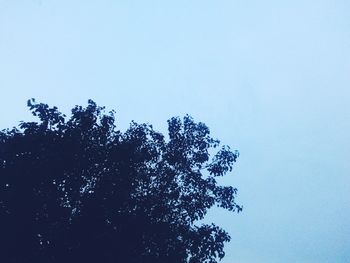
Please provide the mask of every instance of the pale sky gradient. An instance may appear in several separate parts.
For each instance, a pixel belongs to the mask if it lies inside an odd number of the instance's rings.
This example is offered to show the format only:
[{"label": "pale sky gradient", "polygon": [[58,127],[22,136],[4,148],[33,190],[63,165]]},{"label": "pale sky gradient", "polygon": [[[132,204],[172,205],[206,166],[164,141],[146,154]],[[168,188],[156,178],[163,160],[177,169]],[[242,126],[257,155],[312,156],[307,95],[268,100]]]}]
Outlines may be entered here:
[{"label": "pale sky gradient", "polygon": [[328,0],[260,1],[256,0],[238,1],[179,0],[175,1],[87,0],[0,0],[0,52],[1,128],[17,125],[18,121],[31,119],[26,107],[26,99],[31,98],[57,106],[66,113],[76,104],[85,104],[90,97],[99,104],[117,110],[118,122],[123,130],[132,119],[153,124],[156,129],[166,132],[166,120],[173,116],[192,115],[196,120],[205,122],[211,129],[213,136],[241,152],[236,168],[224,182],[239,188],[239,203],[244,205],[243,213],[238,215],[215,210],[208,217],[230,232],[233,240],[226,246],[227,256],[222,263],[350,263],[350,60],[350,1]]}]

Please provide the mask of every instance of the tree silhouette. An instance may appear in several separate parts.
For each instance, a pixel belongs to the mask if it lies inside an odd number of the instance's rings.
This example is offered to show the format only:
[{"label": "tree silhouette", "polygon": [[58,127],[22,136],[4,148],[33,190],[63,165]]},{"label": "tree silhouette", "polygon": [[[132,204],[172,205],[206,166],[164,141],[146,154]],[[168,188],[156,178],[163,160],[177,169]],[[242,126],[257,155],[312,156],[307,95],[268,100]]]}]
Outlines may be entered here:
[{"label": "tree silhouette", "polygon": [[224,257],[224,243],[230,240],[229,234],[215,224],[198,224],[210,208],[215,205],[231,211],[241,211],[241,207],[235,203],[237,189],[230,186],[220,186],[215,179],[230,171],[238,156],[238,151],[232,152],[228,146],[221,147],[211,159],[209,153],[210,149],[219,147],[219,141],[210,137],[209,130],[205,124],[194,122],[191,117],[171,118],[168,122],[168,139],[154,130],[151,125],[132,122],[129,129],[123,132],[116,129],[114,111],[107,112],[90,99],[86,107],[76,106],[72,109],[72,115],[68,118],[55,108],[32,100],[28,100],[28,105],[34,116],[39,118],[39,122],[21,122],[18,128],[3,130],[0,134],[0,262],[16,263],[111,262],[149,263],[168,262],[213,263]]}]

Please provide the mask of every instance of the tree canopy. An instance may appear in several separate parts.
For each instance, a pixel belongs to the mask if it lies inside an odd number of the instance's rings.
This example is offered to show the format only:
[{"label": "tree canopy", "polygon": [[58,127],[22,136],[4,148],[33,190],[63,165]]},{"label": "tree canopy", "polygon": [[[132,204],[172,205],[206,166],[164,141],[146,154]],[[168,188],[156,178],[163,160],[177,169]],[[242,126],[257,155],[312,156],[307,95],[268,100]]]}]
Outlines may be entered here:
[{"label": "tree canopy", "polygon": [[214,263],[224,257],[224,243],[230,241],[230,235],[219,226],[199,222],[211,207],[218,206],[230,211],[240,212],[242,208],[234,202],[238,190],[231,186],[221,186],[216,179],[230,172],[239,154],[211,137],[208,127],[201,122],[197,123],[189,116],[168,119],[168,137],[155,131],[151,125],[132,122],[125,132],[118,130],[115,123],[115,111],[108,112],[90,99],[86,107],[76,106],[72,109],[71,116],[67,117],[57,109],[31,99],[27,103],[33,115],[38,117],[38,122],[21,122],[18,127],[0,131],[0,262],[17,263],[34,263],[90,262],[163,263]]}]

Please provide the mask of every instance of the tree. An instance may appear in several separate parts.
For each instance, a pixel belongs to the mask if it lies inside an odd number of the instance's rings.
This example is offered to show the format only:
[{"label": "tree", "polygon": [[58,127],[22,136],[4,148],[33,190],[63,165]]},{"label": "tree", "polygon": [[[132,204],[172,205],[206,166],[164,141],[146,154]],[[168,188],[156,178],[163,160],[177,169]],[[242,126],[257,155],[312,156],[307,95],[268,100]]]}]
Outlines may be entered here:
[{"label": "tree", "polygon": [[3,130],[0,134],[0,251],[1,262],[20,263],[105,262],[155,263],[166,262],[213,263],[224,257],[224,243],[230,240],[229,234],[215,224],[199,224],[211,207],[215,205],[231,211],[241,212],[242,208],[234,202],[237,189],[231,186],[220,186],[215,179],[230,172],[239,153],[223,145],[211,159],[209,152],[220,145],[219,141],[212,138],[206,125],[202,123],[196,123],[189,115],[182,118],[171,118],[168,122],[169,135],[167,140],[161,133],[154,131],[151,125],[132,122],[129,129],[123,132],[116,129],[114,111],[108,112],[90,99],[87,107],[75,106],[72,110],[72,115],[68,118],[57,109],[31,99],[27,103],[34,116],[39,118],[39,122],[21,122],[18,128]]}]

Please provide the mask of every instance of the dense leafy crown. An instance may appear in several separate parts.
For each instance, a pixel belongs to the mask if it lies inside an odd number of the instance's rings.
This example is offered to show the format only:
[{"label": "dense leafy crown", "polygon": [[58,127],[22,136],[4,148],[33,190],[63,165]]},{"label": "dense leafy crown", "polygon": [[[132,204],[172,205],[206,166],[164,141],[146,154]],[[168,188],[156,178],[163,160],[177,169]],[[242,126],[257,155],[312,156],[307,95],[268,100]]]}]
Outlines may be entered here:
[{"label": "dense leafy crown", "polygon": [[132,122],[126,133],[116,129],[114,111],[108,113],[90,100],[87,107],[75,106],[69,119],[55,107],[51,108],[47,104],[37,103],[32,99],[28,101],[28,105],[33,114],[39,118],[39,122],[21,122],[18,128],[3,130],[0,134],[0,251],[1,262],[26,263],[98,262],[163,263],[191,263],[216,262],[224,256],[224,243],[230,240],[228,233],[214,224],[199,224],[198,220],[203,219],[209,208],[215,205],[231,211],[241,211],[241,207],[235,203],[236,189],[230,186],[219,186],[215,178],[230,171],[238,156],[238,151],[232,152],[229,147],[221,147],[211,159],[208,150],[219,147],[219,141],[210,137],[208,128],[204,123],[195,123],[191,117],[173,118],[168,121],[169,136],[167,140],[150,125]]}]

